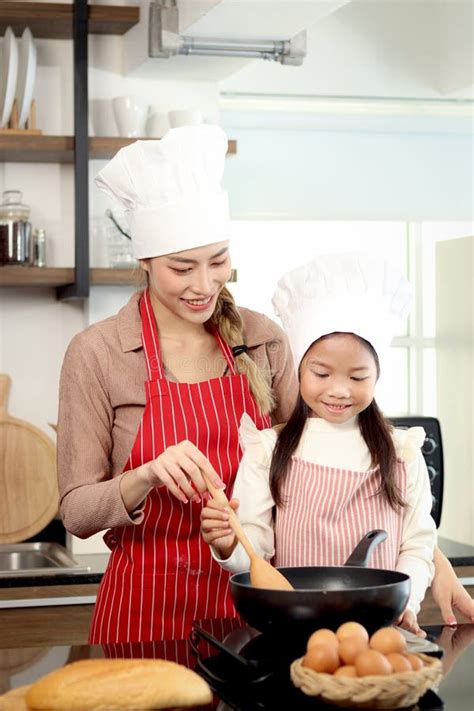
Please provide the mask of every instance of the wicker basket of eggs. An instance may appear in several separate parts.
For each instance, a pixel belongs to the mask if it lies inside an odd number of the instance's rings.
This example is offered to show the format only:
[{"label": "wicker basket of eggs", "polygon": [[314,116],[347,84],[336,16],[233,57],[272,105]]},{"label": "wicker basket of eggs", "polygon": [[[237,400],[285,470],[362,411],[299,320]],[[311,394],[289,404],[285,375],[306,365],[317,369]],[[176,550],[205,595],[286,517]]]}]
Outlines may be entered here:
[{"label": "wicker basket of eggs", "polygon": [[295,686],[307,695],[318,697],[324,701],[338,706],[358,708],[403,708],[411,706],[430,688],[438,684],[442,675],[442,666],[440,660],[426,655],[408,653],[404,636],[394,627],[382,627],[370,636],[365,628],[357,622],[345,622],[334,632],[328,629],[318,629],[309,637],[305,656],[292,662],[290,670],[291,678]]}]

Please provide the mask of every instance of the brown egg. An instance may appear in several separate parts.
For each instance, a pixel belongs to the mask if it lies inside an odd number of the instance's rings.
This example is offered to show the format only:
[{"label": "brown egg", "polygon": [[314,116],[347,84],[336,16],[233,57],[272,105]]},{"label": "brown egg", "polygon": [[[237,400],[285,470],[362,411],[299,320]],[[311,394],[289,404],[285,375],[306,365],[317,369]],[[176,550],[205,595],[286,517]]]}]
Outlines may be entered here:
[{"label": "brown egg", "polygon": [[407,671],[412,671],[412,666],[409,659],[406,655],[395,652],[386,655],[387,660],[389,661],[392,666],[394,673],[406,672]]},{"label": "brown egg", "polygon": [[369,649],[358,654],[354,661],[354,665],[358,676],[381,675],[388,675],[392,673],[392,668],[386,657],[381,653],[375,650]]},{"label": "brown egg", "polygon": [[406,641],[402,634],[394,627],[387,627],[377,630],[371,637],[369,643],[370,648],[380,652],[383,654],[396,653],[402,653],[406,652]]},{"label": "brown egg", "polygon": [[335,646],[330,644],[318,644],[312,646],[307,652],[302,662],[302,665],[312,669],[317,672],[323,672],[331,674],[339,667],[339,657]]},{"label": "brown egg", "polygon": [[356,636],[363,639],[368,640],[369,636],[366,629],[360,624],[356,622],[351,621],[342,624],[336,631],[336,635],[339,641],[341,641],[348,637],[352,637]]},{"label": "brown egg", "polygon": [[410,662],[411,665],[413,670],[417,671],[425,666],[423,661],[418,655],[414,654],[407,654],[407,657]]},{"label": "brown egg", "polygon": [[308,640],[307,645],[307,649],[309,649],[316,644],[328,644],[333,646],[337,648],[339,643],[336,634],[331,629],[321,628],[312,633]]},{"label": "brown egg", "polygon": [[345,665],[340,667],[334,672],[334,676],[338,676],[353,677],[357,677],[357,673],[354,665]]},{"label": "brown egg", "polygon": [[345,637],[339,644],[338,651],[341,661],[346,665],[353,665],[355,658],[359,653],[368,649],[368,644],[367,640],[359,636]]}]

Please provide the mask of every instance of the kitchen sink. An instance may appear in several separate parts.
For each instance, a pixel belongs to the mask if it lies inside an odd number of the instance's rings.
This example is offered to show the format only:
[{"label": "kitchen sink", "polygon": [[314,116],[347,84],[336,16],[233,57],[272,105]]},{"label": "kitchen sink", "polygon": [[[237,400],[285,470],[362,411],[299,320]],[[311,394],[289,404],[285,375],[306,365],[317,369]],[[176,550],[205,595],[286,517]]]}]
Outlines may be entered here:
[{"label": "kitchen sink", "polygon": [[0,545],[0,577],[12,577],[34,575],[55,575],[67,573],[87,572],[91,568],[78,563],[64,547],[56,543],[40,542],[23,543]]}]

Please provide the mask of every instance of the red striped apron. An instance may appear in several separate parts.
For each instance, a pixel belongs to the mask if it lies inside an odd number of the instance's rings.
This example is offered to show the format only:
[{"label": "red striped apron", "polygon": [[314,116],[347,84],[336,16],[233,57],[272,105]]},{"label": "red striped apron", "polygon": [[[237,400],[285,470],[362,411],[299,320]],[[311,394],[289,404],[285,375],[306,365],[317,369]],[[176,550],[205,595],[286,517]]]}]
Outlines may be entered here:
[{"label": "red striped apron", "polygon": [[[394,569],[398,560],[402,530],[402,512],[396,512],[378,492],[380,487],[380,474],[378,468],[364,472],[326,467],[292,456],[292,463],[282,485],[282,496],[287,505],[277,509],[275,524],[276,549],[274,562],[276,566],[324,566],[343,565],[361,538],[372,529],[385,529],[388,534],[387,539],[376,547],[371,557],[369,567]],[[403,499],[406,494],[406,469],[403,460],[397,460],[396,483]]]},{"label": "red striped apron", "polygon": [[[99,589],[89,639],[90,644],[185,639],[189,634],[193,619],[236,617],[228,585],[229,574],[214,561],[200,533],[200,515],[202,504],[179,502],[164,486],[153,490],[147,497],[142,524],[115,528],[107,532],[105,539],[111,550],[110,560]],[[260,430],[269,426],[269,418],[261,415],[250,391],[246,377],[236,373],[231,350],[215,330],[215,336],[228,365],[230,375],[192,384],[168,381],[164,376],[157,329],[149,294],[147,290],[140,302],[142,325],[142,339],[149,380],[145,383],[146,404],[133,449],[123,471],[133,469],[157,457],[168,447],[184,440],[190,440],[204,453],[227,486],[227,494],[231,492],[241,456],[238,434],[240,419],[244,412],[248,413]]]}]

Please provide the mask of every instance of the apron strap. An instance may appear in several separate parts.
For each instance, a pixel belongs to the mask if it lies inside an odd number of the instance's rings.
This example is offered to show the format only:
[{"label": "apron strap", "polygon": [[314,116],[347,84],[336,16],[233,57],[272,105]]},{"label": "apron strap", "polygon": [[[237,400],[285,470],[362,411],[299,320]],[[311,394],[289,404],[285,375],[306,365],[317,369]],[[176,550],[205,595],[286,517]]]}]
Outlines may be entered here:
[{"label": "apron strap", "polygon": [[[150,298],[149,289],[146,289],[140,301],[140,309],[142,324],[142,342],[144,350],[149,380],[160,379],[164,377],[164,371],[159,343],[159,339],[158,330]],[[229,345],[224,341],[215,325],[212,325],[211,330],[218,342],[220,348],[225,358],[231,374],[236,376],[236,371],[233,354]]]},{"label": "apron strap", "polygon": [[148,375],[149,380],[163,379],[163,371],[157,326],[150,298],[149,289],[146,289],[140,301],[140,309],[142,325],[142,343],[144,351]]},{"label": "apron strap", "polygon": [[211,329],[215,336],[227,362],[230,371],[232,375],[237,375],[236,371],[233,353],[229,345],[222,338],[216,326],[214,324]]}]

